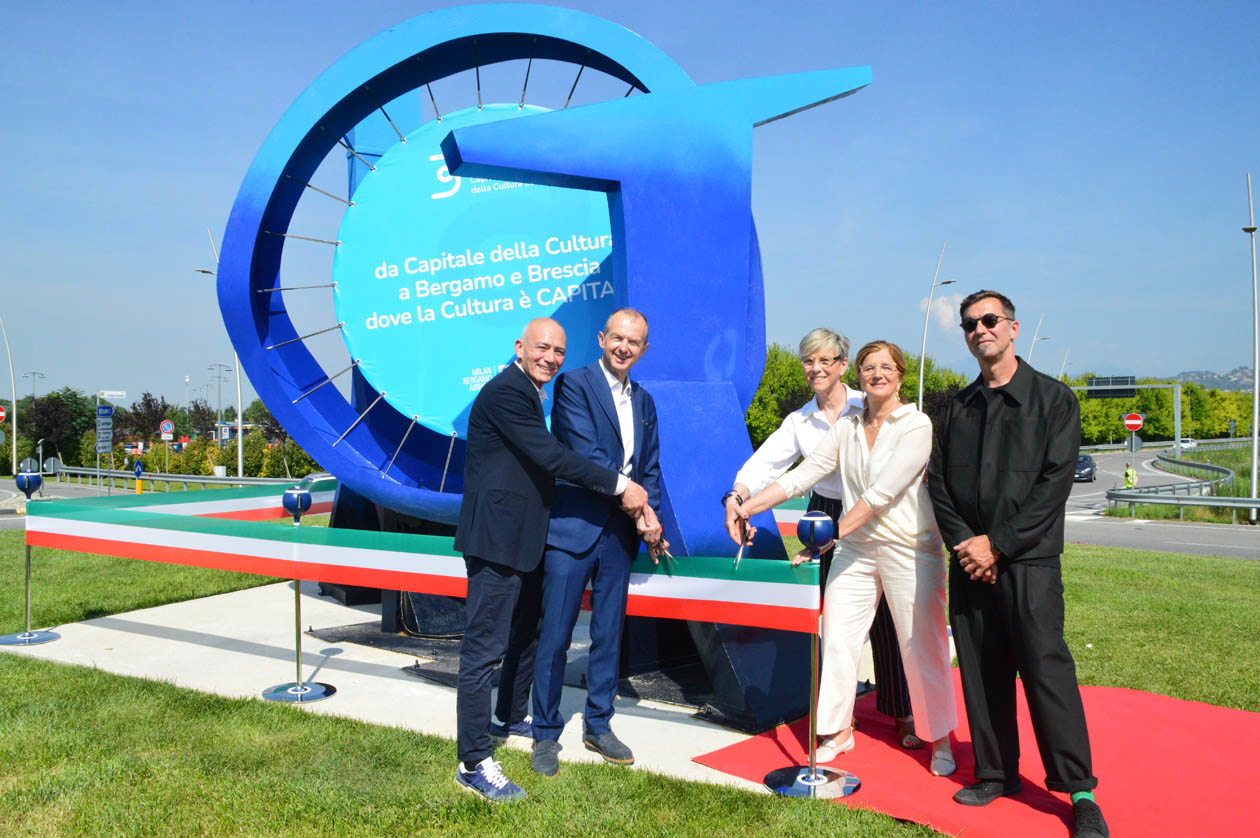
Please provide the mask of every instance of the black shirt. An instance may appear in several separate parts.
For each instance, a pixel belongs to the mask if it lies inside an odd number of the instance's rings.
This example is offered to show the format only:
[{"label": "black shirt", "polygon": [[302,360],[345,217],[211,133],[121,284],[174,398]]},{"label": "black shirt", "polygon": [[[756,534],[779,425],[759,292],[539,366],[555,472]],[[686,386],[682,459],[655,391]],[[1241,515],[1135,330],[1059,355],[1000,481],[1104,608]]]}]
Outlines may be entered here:
[{"label": "black shirt", "polygon": [[1004,387],[988,388],[979,377],[951,401],[937,426],[934,450],[928,466],[928,486],[940,532],[948,549],[973,536],[986,533],[1001,560],[1056,565],[1063,549],[1064,507],[1072,487],[1080,443],[1080,412],[1078,399],[1069,388],[1018,360],[1018,369]]}]

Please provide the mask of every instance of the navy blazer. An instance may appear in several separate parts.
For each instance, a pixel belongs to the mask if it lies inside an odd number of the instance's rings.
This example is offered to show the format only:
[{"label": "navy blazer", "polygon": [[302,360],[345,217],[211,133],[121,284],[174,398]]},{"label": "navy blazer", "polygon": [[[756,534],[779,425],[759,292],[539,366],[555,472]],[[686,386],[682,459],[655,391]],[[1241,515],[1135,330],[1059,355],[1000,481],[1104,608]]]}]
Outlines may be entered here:
[{"label": "navy blazer", "polygon": [[[617,413],[610,388],[600,364],[596,362],[559,376],[556,382],[551,420],[552,432],[563,445],[580,456],[608,468],[619,470],[624,462],[625,454]],[[637,552],[639,539],[634,523],[621,509],[617,499],[561,481],[557,485],[547,542],[548,546],[579,554],[590,548],[603,530],[611,525],[622,538],[629,552]],[[632,382],[631,399],[634,426],[635,444],[629,477],[644,487],[654,510],[660,515],[661,497],[657,414],[652,397],[640,384]]]},{"label": "navy blazer", "polygon": [[543,555],[556,476],[612,498],[617,483],[617,471],[592,463],[569,450],[548,432],[539,396],[531,379],[513,362],[485,385],[474,401],[469,417],[463,496],[454,547],[458,552],[526,572],[536,569]]}]

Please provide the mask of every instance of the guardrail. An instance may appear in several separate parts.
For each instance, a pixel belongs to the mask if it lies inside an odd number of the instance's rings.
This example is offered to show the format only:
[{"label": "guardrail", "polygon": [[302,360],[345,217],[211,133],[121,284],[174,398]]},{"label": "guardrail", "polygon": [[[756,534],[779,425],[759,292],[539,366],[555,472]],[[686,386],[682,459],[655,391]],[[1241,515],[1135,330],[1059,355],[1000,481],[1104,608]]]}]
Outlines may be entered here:
[{"label": "guardrail", "polygon": [[[144,473],[141,480],[166,483],[166,491],[171,491],[171,484],[181,484],[186,491],[190,484],[199,485],[203,490],[210,485],[222,485],[238,487],[247,486],[293,484],[302,478],[273,478],[202,475],[190,475],[159,473]],[[134,472],[129,470],[112,470],[65,466],[59,466],[56,476],[59,483],[63,474],[68,482],[73,482],[76,477],[79,484],[102,485],[125,489],[128,481],[136,480]],[[115,481],[122,479],[121,486]]]},{"label": "guardrail", "polygon": [[1186,474],[1197,472],[1217,475],[1211,478],[1190,482],[1108,490],[1105,495],[1109,512],[1113,503],[1129,503],[1131,517],[1136,517],[1136,507],[1137,503],[1158,504],[1176,504],[1179,509],[1179,518],[1184,519],[1185,506],[1198,506],[1230,509],[1232,522],[1237,524],[1237,509],[1260,509],[1260,500],[1250,498],[1224,497],[1210,494],[1216,488],[1234,485],[1235,474],[1232,470],[1222,466],[1175,459],[1162,454],[1157,454],[1157,463],[1161,468],[1173,473]]}]

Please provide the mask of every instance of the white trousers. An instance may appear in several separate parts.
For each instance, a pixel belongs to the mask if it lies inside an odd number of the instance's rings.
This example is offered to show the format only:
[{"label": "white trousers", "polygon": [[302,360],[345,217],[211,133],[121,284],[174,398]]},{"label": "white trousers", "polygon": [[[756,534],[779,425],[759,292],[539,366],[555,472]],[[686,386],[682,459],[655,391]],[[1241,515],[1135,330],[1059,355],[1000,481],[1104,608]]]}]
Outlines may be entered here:
[{"label": "white trousers", "polygon": [[946,565],[940,552],[917,552],[912,548],[896,545],[849,544],[838,541],[827,582],[822,622],[823,665],[820,686],[817,732],[829,736],[851,725],[862,646],[870,629],[881,591],[888,603],[900,645],[918,736],[929,743],[950,733],[957,723],[946,623]]}]

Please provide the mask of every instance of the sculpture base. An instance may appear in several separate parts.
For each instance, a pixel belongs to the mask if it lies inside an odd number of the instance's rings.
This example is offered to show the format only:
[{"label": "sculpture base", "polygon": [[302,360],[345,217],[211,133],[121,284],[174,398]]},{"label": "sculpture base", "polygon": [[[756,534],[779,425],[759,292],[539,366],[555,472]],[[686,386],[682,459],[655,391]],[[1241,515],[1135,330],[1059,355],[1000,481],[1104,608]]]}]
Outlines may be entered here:
[{"label": "sculpture base", "polygon": [[787,766],[768,773],[764,779],[765,786],[772,792],[781,796],[824,799],[846,797],[857,791],[861,785],[860,779],[855,775],[848,772],[820,767],[816,767],[812,777],[808,766]]},{"label": "sculpture base", "polygon": [[288,703],[311,703],[329,698],[336,693],[336,688],[328,684],[316,682],[310,682],[299,684],[291,682],[270,687],[262,692],[262,697],[267,700]]},{"label": "sculpture base", "polygon": [[0,636],[0,646],[30,646],[42,644],[60,639],[60,634],[49,631],[33,631]]}]

